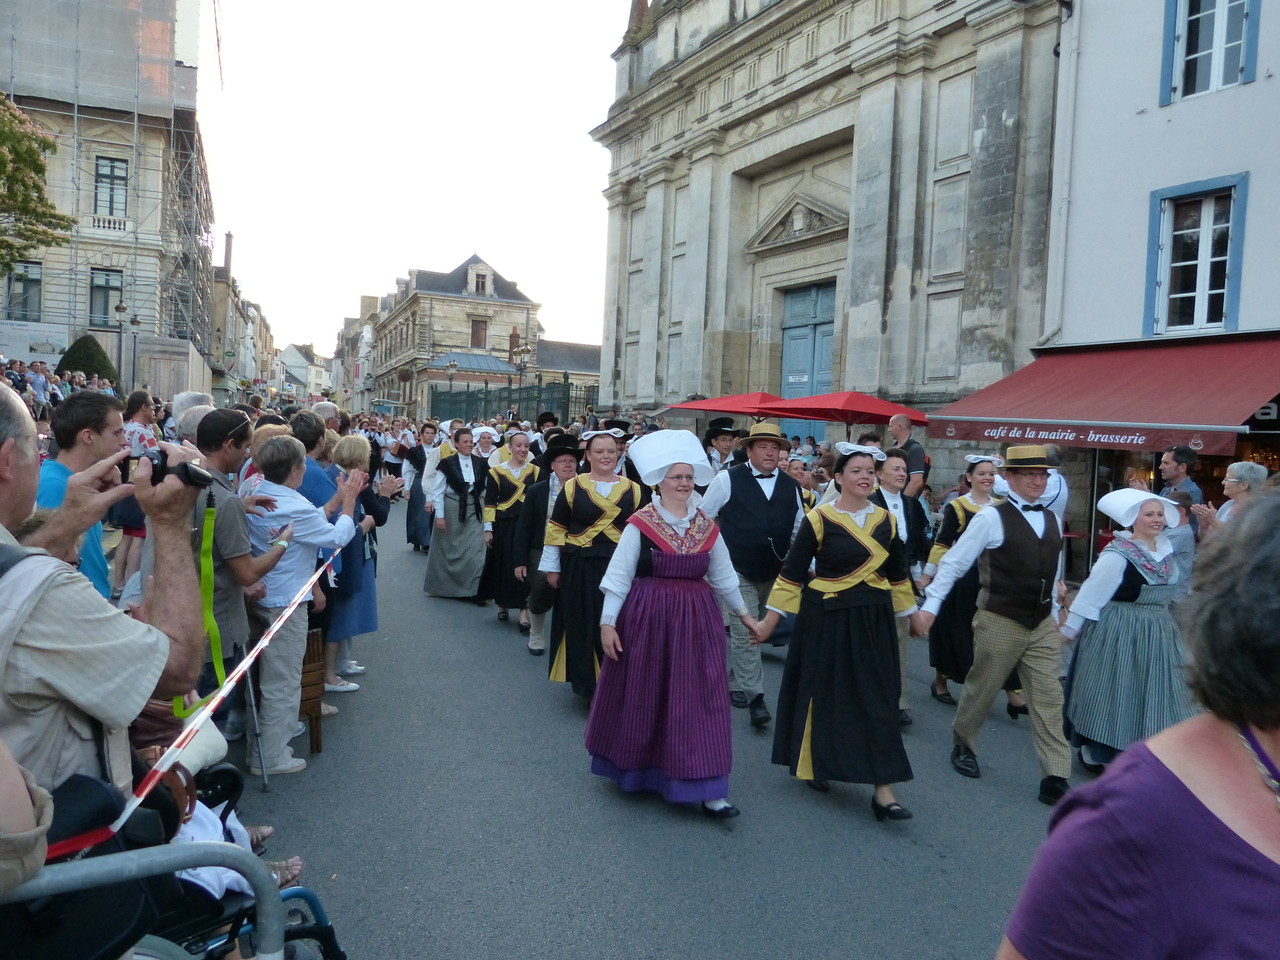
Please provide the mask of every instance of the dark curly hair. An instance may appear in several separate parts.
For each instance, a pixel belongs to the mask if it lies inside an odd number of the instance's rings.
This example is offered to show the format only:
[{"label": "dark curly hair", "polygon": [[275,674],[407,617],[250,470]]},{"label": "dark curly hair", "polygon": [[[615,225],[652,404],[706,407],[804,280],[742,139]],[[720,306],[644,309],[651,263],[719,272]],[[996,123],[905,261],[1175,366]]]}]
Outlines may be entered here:
[{"label": "dark curly hair", "polygon": [[1183,632],[1192,660],[1188,678],[1195,697],[1211,713],[1233,724],[1250,724],[1265,731],[1280,728],[1280,634],[1275,627],[1280,620],[1280,521],[1280,493],[1260,493],[1238,510],[1197,556],[1192,588],[1181,614]]}]

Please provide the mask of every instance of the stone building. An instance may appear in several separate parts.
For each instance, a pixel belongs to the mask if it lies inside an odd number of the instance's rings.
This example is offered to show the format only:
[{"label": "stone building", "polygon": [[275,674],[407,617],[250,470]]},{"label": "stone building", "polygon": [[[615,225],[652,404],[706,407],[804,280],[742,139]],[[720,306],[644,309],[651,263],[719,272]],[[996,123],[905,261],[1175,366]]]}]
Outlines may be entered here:
[{"label": "stone building", "polygon": [[1042,329],[1060,7],[1048,0],[635,0],[617,61],[616,102],[592,136],[611,152],[601,405],[646,410],[688,398],[768,389],[789,398],[851,388],[926,409],[992,382],[1028,360]]},{"label": "stone building", "polygon": [[358,316],[345,318],[333,358],[334,365],[333,378],[334,400],[350,411],[372,410],[374,379],[372,374],[373,330],[379,312],[379,297],[363,296]]},{"label": "stone building", "polygon": [[224,242],[223,265],[214,268],[213,324],[211,369],[212,373],[211,393],[219,406],[245,401],[253,394],[270,397],[271,368],[275,353],[273,334],[260,306],[244,297],[232,271],[233,236],[227,232]]},{"label": "stone building", "polygon": [[[532,378],[538,373],[535,367],[537,343],[543,331],[538,319],[539,306],[477,255],[472,256],[448,273],[412,269],[407,277],[396,280],[396,291],[382,298],[374,328],[372,359],[375,398],[380,406],[418,418],[429,414],[429,384],[450,381],[449,373],[434,361],[452,353],[487,355],[510,364],[513,373],[523,363],[522,375]],[[495,375],[485,371],[459,371],[453,375],[461,385],[473,379],[476,384]]]},{"label": "stone building", "polygon": [[158,0],[142,4],[125,0],[69,0],[52,5],[43,0],[11,0],[0,23],[0,87],[58,145],[48,159],[47,191],[59,210],[76,220],[67,245],[38,250],[5,281],[0,304],[0,353],[55,364],[70,342],[87,332],[95,336],[118,367],[124,389],[144,385],[165,398],[187,389],[209,390],[213,352],[213,273],[209,236],[213,213],[196,111],[196,32],[200,8],[197,0]]}]

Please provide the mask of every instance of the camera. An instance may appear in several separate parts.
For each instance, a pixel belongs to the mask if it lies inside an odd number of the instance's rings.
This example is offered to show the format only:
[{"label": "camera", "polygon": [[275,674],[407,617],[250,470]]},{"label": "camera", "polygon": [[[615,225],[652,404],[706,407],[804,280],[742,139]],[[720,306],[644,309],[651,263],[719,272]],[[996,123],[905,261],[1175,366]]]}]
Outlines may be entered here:
[{"label": "camera", "polygon": [[147,451],[145,457],[152,463],[151,483],[158,486],[167,475],[177,476],[185,485],[203,488],[213,485],[214,478],[208,471],[190,461],[183,461],[174,466],[169,466],[167,452],[161,449]]}]

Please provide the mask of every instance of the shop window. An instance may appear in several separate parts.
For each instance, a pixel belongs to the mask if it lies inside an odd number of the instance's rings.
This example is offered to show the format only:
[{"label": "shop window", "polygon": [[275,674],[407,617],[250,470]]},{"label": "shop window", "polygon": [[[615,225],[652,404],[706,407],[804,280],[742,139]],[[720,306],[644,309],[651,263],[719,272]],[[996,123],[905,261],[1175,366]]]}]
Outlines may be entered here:
[{"label": "shop window", "polygon": [[1257,28],[1260,0],[1166,0],[1164,48],[1160,105],[1254,81],[1256,74],[1257,48]]},{"label": "shop window", "polygon": [[41,318],[41,297],[42,275],[41,263],[19,262],[14,265],[13,273],[9,276],[6,301],[8,319],[19,321],[38,322]]},{"label": "shop window", "polygon": [[1237,322],[1248,175],[1238,175],[1153,191],[1150,203],[1149,245],[1144,335],[1236,330]]}]

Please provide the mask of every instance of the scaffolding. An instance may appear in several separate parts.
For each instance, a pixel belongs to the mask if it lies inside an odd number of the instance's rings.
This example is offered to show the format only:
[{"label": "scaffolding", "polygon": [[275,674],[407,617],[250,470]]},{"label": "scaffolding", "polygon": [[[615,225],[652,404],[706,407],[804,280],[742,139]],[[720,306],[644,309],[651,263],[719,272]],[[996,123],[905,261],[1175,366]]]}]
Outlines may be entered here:
[{"label": "scaffolding", "polygon": [[[97,334],[122,368],[128,327],[162,338],[191,342],[208,364],[213,338],[212,200],[196,113],[196,68],[183,62],[178,52],[179,21],[199,15],[193,0],[8,0],[0,14],[0,83],[4,92],[45,125],[60,147],[50,165],[50,189],[76,221],[66,253],[49,251],[36,255],[51,266],[45,269],[41,323],[64,325],[68,340],[87,330]],[[96,154],[128,160],[127,214],[100,216],[92,190]],[[93,315],[89,293],[95,268],[121,273],[119,303],[106,318]],[[188,382],[207,381],[208,371],[189,370]],[[185,347],[168,357],[188,355]]]}]

